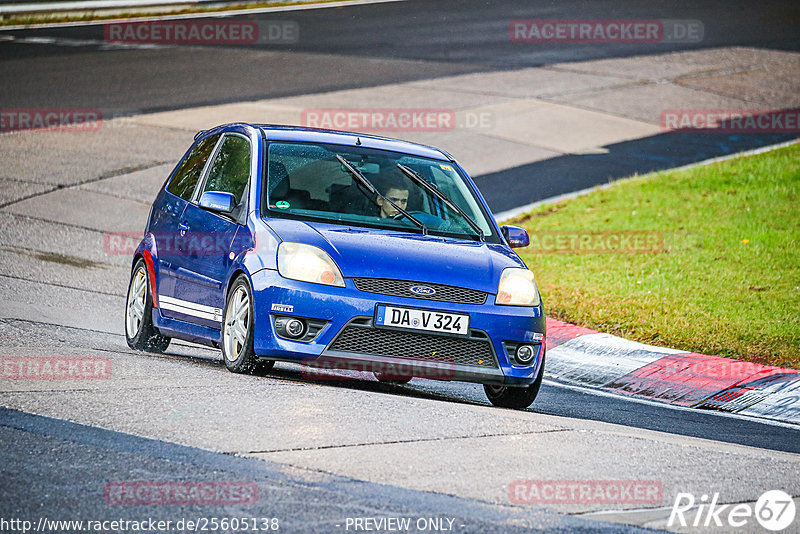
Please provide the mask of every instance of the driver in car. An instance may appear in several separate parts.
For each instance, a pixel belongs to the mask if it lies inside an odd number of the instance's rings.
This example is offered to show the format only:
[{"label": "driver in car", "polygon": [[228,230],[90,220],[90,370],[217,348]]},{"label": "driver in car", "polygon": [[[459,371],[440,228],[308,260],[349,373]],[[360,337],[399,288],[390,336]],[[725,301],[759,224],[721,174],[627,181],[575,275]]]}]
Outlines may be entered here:
[{"label": "driver in car", "polygon": [[[404,177],[393,174],[392,176],[381,180],[376,185],[382,196],[395,204],[405,211],[409,197],[409,187],[406,182]],[[391,203],[379,197],[375,199],[380,209],[380,218],[391,218],[397,216],[399,213]]]}]

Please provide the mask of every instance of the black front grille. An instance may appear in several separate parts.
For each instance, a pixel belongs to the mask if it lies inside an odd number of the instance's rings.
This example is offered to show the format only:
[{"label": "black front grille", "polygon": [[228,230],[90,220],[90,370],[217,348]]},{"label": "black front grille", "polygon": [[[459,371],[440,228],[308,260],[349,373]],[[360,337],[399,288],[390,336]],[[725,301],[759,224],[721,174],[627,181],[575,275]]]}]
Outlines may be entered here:
[{"label": "black front grille", "polygon": [[398,358],[412,360],[439,362],[496,369],[497,365],[489,338],[470,338],[450,337],[395,330],[381,329],[368,326],[359,326],[351,323],[344,328],[328,348],[329,351],[345,352]]},{"label": "black front grille", "polygon": [[[402,280],[371,278],[355,278],[354,282],[357,288],[362,291],[387,295],[429,300],[457,303],[481,305],[485,303],[487,297],[487,293],[476,290],[446,285]],[[429,295],[413,293],[410,288],[420,286],[432,288],[435,292]]]}]

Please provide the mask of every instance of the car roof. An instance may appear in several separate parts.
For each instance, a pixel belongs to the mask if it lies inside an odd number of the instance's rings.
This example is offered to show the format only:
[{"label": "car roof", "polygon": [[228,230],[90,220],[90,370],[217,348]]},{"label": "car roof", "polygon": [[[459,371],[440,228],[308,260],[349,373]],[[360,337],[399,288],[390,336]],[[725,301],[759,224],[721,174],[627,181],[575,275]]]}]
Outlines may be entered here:
[{"label": "car roof", "polygon": [[[410,154],[418,156],[451,161],[452,157],[443,150],[430,146],[369,134],[305,127],[268,124],[246,124],[262,130],[268,140],[285,141],[302,141],[357,146]],[[212,129],[216,130],[243,123],[233,123]],[[198,136],[209,131],[199,132]]]}]

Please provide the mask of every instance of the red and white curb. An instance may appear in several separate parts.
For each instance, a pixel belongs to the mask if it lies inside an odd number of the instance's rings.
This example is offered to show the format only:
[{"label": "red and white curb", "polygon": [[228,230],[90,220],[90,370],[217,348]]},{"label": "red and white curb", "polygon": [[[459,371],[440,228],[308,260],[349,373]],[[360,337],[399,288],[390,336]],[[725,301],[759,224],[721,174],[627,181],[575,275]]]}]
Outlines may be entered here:
[{"label": "red and white curb", "polygon": [[547,318],[547,363],[545,369],[546,376],[563,381],[592,386],[624,394],[651,399],[685,407],[717,410],[796,424],[800,424],[800,371],[775,367],[726,358],[699,354],[643,344],[553,319]]}]

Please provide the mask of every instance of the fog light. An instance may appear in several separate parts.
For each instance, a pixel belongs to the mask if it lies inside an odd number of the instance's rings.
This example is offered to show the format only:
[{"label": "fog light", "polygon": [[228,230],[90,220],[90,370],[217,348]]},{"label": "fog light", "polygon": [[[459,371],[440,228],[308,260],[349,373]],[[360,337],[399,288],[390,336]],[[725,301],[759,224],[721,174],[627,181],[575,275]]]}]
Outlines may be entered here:
[{"label": "fog light", "polygon": [[303,333],[305,329],[303,322],[297,319],[290,319],[286,324],[286,331],[289,336],[294,338],[300,337]]},{"label": "fog light", "polygon": [[533,358],[535,353],[532,347],[528,345],[520,345],[517,349],[515,355],[516,359],[519,363],[526,364],[530,363]]},{"label": "fog light", "polygon": [[305,323],[301,320],[296,318],[287,318],[283,317],[276,319],[275,324],[277,332],[280,336],[296,339],[302,337],[306,329]]}]

